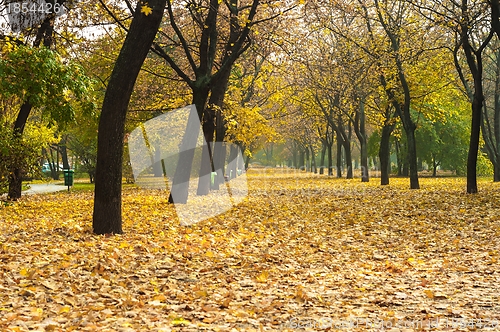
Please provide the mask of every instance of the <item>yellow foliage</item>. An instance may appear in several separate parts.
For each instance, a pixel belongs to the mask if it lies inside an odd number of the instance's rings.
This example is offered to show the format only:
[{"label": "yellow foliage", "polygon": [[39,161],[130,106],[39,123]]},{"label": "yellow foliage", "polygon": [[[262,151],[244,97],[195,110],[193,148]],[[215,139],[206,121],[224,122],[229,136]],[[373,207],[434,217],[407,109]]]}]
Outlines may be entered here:
[{"label": "yellow foliage", "polygon": [[[421,178],[422,190],[408,190],[408,179],[394,178],[390,185],[382,187],[375,180],[367,183],[280,169],[249,169],[249,197],[231,211],[187,228],[180,226],[165,192],[126,188],[123,193],[123,217],[125,234],[117,236],[96,236],[91,233],[92,193],[64,193],[23,197],[20,201],[0,206],[0,265],[1,271],[0,330],[42,330],[50,324],[55,331],[92,329],[119,330],[126,326],[133,330],[173,330],[183,326],[196,331],[202,325],[206,330],[237,329],[243,324],[262,324],[263,329],[276,330],[274,320],[306,307],[310,317],[324,317],[327,306],[329,319],[340,321],[363,310],[370,311],[373,317],[409,317],[416,321],[428,319],[428,310],[414,311],[418,307],[445,314],[451,309],[456,316],[471,317],[482,309],[495,307],[498,282],[494,272],[500,270],[498,256],[500,225],[500,184],[479,180],[480,192],[475,195],[465,195],[465,178]],[[500,320],[497,311],[483,311],[490,320]],[[462,285],[457,293],[456,282]]]}]

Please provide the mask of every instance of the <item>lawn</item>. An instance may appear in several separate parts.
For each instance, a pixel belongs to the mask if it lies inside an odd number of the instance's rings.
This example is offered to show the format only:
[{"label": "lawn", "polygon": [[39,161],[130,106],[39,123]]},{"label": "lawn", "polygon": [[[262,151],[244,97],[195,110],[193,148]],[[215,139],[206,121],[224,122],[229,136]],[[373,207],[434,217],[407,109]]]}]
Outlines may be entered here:
[{"label": "lawn", "polygon": [[123,194],[124,235],[98,236],[91,234],[92,191],[81,191],[22,197],[20,201],[0,207],[0,330],[13,331],[43,330],[58,331],[261,331],[329,330],[362,331],[398,328],[403,331],[436,330],[500,329],[500,184],[482,180],[477,195],[465,195],[465,180],[461,178],[422,178],[420,190],[408,190],[409,179],[391,179],[391,186],[380,187],[376,178],[367,184],[354,180],[327,178],[299,172],[261,169],[249,171],[249,196],[235,208],[221,215],[188,227],[181,227],[165,192],[126,187]]}]

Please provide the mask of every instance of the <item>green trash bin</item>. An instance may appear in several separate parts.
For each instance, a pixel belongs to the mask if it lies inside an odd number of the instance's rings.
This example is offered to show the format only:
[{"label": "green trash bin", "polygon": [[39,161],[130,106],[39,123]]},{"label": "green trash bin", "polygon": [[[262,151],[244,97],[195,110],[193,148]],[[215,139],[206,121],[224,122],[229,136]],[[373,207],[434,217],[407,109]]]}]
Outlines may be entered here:
[{"label": "green trash bin", "polygon": [[69,187],[68,188],[68,190],[70,186],[73,186],[74,176],[74,170],[69,169],[65,169],[63,170],[64,178],[64,185]]}]

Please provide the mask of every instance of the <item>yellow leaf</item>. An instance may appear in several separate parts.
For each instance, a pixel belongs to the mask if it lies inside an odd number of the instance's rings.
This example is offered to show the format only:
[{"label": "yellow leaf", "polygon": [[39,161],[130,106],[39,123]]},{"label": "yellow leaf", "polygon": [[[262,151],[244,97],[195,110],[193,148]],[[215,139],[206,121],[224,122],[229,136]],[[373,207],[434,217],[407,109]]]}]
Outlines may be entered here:
[{"label": "yellow leaf", "polygon": [[60,308],[59,313],[66,313],[70,312],[71,308],[72,307],[67,306],[63,306],[65,307],[61,307],[61,310]]},{"label": "yellow leaf", "polygon": [[434,293],[430,290],[425,290],[424,292],[427,296],[427,297],[432,299],[433,297],[434,299]]},{"label": "yellow leaf", "polygon": [[179,317],[172,320],[172,325],[177,326],[181,325],[185,325],[189,324],[189,321],[186,320],[181,317]]},{"label": "yellow leaf", "polygon": [[162,301],[166,301],[166,299],[165,295],[161,294],[157,294],[159,295],[154,296],[153,300]]},{"label": "yellow leaf", "polygon": [[196,296],[197,295],[199,297],[206,297],[208,296],[208,292],[205,290],[198,290],[194,292]]},{"label": "yellow leaf", "polygon": [[152,8],[146,5],[143,5],[141,8],[141,13],[143,13],[147,16],[151,14],[152,12]]},{"label": "yellow leaf", "polygon": [[265,283],[267,281],[269,273],[268,271],[263,271],[260,275],[256,277],[256,280],[261,283]]}]

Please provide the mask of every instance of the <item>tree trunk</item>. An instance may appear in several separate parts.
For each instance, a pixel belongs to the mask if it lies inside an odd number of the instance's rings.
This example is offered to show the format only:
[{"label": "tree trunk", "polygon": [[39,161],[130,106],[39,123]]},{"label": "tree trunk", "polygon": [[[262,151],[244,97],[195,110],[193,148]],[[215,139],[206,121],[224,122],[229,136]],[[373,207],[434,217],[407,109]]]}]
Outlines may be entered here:
[{"label": "tree trunk", "polygon": [[407,134],[408,150],[408,161],[409,167],[410,185],[410,189],[419,189],[418,171],[417,154],[416,146],[415,131],[416,127],[413,121],[410,126],[406,130]]},{"label": "tree trunk", "polygon": [[246,171],[247,171],[249,166],[250,158],[251,157],[247,155],[245,161],[245,166],[244,164],[245,170]]},{"label": "tree trunk", "polygon": [[381,185],[389,185],[390,160],[390,139],[392,131],[393,131],[394,125],[387,125],[387,124],[383,126],[382,130],[380,146],[379,153],[381,176]]},{"label": "tree trunk", "polygon": [[304,149],[300,149],[299,154],[299,162],[298,169],[302,170],[305,169],[305,153]]},{"label": "tree trunk", "polygon": [[358,139],[360,144],[361,174],[361,182],[369,182],[368,154],[367,140],[366,127],[366,123],[364,98],[362,98],[359,105],[359,109],[355,116],[354,127],[355,133]]},{"label": "tree trunk", "polygon": [[500,166],[497,162],[495,165],[494,163],[494,172],[493,179],[494,177],[493,181],[496,182],[500,182]]},{"label": "tree trunk", "polygon": [[310,144],[311,162],[311,171],[315,174],[317,174],[316,158],[313,146],[311,145]]},{"label": "tree trunk", "polygon": [[61,157],[63,166],[63,169],[70,169],[69,161],[67,151],[67,135],[64,135],[63,139],[62,140],[60,144],[59,142],[59,148],[61,153]]},{"label": "tree trunk", "polygon": [[325,156],[327,147],[327,143],[324,141],[323,141],[321,154],[320,163],[320,169],[319,173],[320,175],[324,174],[325,160]]},{"label": "tree trunk", "polygon": [[[8,195],[9,199],[16,200],[20,198],[22,194],[22,182],[23,170],[18,167],[14,168],[9,176],[9,182]],[[26,123],[32,108],[32,106],[29,101],[25,101],[21,107],[15,122],[13,133],[14,136],[13,139],[17,139],[17,137],[22,137]]]},{"label": "tree trunk", "polygon": [[[166,0],[144,0],[137,4],[134,16],[125,40],[114,66],[106,91],[103,103],[98,132],[98,148],[96,169],[93,220],[93,231],[97,234],[122,234],[121,201],[123,147],[126,113],[137,77],[158,30],[166,4]],[[148,15],[141,12],[142,5],[152,8],[152,12]]]},{"label": "tree trunk", "polygon": [[471,129],[470,140],[467,163],[467,193],[478,193],[477,182],[477,158],[479,149],[480,127],[481,122],[482,102],[482,82],[474,85],[481,85],[480,89],[476,86],[474,95],[474,99],[472,105],[472,114]]},{"label": "tree trunk", "polygon": [[297,151],[298,153],[297,149],[296,144],[294,141],[292,146],[293,150],[292,152],[293,162],[293,166],[294,168],[298,168],[297,165],[298,165],[297,160]]},{"label": "tree trunk", "polygon": [[333,176],[333,163],[332,148],[333,142],[329,142],[327,147],[328,161],[328,176]]},{"label": "tree trunk", "polygon": [[336,136],[337,140],[337,151],[336,158],[337,174],[337,178],[341,178],[342,176],[342,152],[343,140],[341,135],[337,132]]},{"label": "tree trunk", "polygon": [[308,170],[312,172],[312,169],[310,161],[309,149],[306,145],[305,150],[305,159],[306,173]]},{"label": "tree trunk", "polygon": [[343,144],[345,155],[345,156],[347,171],[346,179],[352,179],[353,177],[353,169],[352,160],[351,149],[351,145],[349,140],[344,140],[344,144]]},{"label": "tree trunk", "polygon": [[237,145],[231,143],[230,148],[229,157],[228,168],[228,172],[229,179],[231,179],[236,178],[237,174],[238,153],[238,149]]},{"label": "tree trunk", "polygon": [[[53,180],[59,180],[59,160],[58,156],[57,151],[52,145],[49,149],[49,158],[48,156],[49,161],[49,165],[51,172],[51,176]],[[54,149],[56,152],[56,156],[54,159]]]}]

